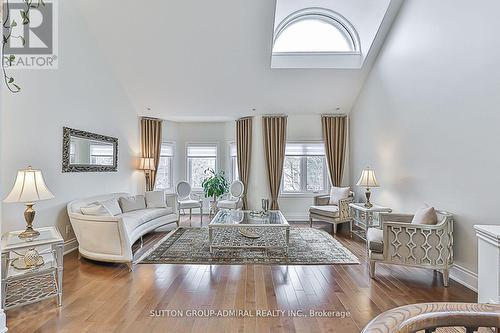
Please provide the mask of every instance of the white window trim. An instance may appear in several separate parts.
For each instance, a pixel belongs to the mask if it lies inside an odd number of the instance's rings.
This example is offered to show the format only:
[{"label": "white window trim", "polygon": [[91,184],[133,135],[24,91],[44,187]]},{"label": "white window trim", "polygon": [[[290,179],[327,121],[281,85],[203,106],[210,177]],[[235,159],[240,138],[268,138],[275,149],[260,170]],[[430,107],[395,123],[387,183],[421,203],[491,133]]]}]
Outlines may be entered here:
[{"label": "white window trim", "polygon": [[271,52],[275,55],[334,55],[361,55],[361,45],[359,36],[353,25],[342,15],[334,11],[328,9],[317,7],[309,7],[311,8],[306,8],[296,11],[284,18],[276,28],[273,38],[273,49],[276,41],[283,31],[289,26],[294,23],[304,19],[313,18],[324,20],[326,22],[335,25],[339,30],[343,30],[347,32],[353,45],[353,51],[341,52]]},{"label": "white window trim", "polygon": [[[227,145],[228,152],[227,156],[228,156],[228,172],[227,176],[229,176],[229,180],[232,182],[236,180],[235,173],[233,169],[233,157],[231,154],[231,145],[233,145],[233,143],[236,147],[236,141],[229,141]],[[236,161],[238,157],[236,152],[236,154]],[[236,165],[236,169],[238,166],[239,165]]]},{"label": "white window trim", "polygon": [[[328,167],[326,163],[326,154],[324,155],[297,155],[297,157],[312,156],[321,156],[325,157],[324,174],[324,190],[316,192],[305,191],[299,192],[287,192],[283,191],[283,187],[284,179],[283,174],[281,178],[279,197],[282,198],[311,198],[320,195],[327,195],[330,191],[330,187]],[[286,144],[324,144],[324,141],[310,140],[296,140],[292,141],[287,141]],[[301,183],[306,184],[307,182],[307,172],[301,174]]]},{"label": "white window trim", "polygon": [[[172,156],[167,156],[171,158],[171,160],[169,174],[170,181],[171,187],[162,189],[159,190],[164,190],[164,191],[169,193],[173,192],[175,187],[173,169],[174,171],[174,167],[173,167],[176,154],[176,145],[175,141],[163,141],[162,144],[168,144],[172,146]],[[155,188],[156,190],[156,185]]]},{"label": "white window trim", "polygon": [[[191,146],[215,146],[216,148],[215,167],[215,172],[218,172],[220,155],[220,151],[219,142],[210,142],[205,141],[201,142],[186,142],[185,145],[185,152],[186,174],[186,178],[188,183],[190,183],[191,174],[190,173],[190,166],[189,159],[192,158],[207,158],[207,156],[189,156],[188,153],[188,147]],[[198,188],[192,187],[192,191],[195,193],[203,193],[203,188]]]}]

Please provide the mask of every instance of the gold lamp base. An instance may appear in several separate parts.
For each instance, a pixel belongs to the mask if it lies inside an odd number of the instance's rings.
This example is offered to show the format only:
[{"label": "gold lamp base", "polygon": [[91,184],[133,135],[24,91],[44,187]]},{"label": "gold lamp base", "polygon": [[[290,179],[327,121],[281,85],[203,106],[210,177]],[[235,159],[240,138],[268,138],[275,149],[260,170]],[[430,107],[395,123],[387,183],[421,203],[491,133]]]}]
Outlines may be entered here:
[{"label": "gold lamp base", "polygon": [[26,230],[19,234],[18,237],[21,239],[28,240],[32,240],[38,237],[40,234],[38,231],[34,230],[32,225],[35,217],[35,211],[33,208],[34,203],[27,203],[26,205],[27,207],[24,213],[25,221],[26,219],[27,226]]},{"label": "gold lamp base", "polygon": [[372,208],[373,206],[373,205],[370,201],[371,193],[370,188],[366,188],[365,194],[366,200],[366,201],[364,205],[367,208]]}]

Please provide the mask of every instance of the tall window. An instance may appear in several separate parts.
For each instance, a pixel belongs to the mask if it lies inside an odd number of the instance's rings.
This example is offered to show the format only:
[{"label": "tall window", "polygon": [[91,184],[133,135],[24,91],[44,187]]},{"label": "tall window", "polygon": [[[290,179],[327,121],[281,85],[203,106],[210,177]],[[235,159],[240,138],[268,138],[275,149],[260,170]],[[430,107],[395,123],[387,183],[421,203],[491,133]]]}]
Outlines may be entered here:
[{"label": "tall window", "polygon": [[234,181],[239,179],[237,156],[237,150],[236,143],[232,142],[234,143],[230,143],[230,164],[231,162],[230,169],[230,175],[231,181]]},{"label": "tall window", "polygon": [[168,190],[173,188],[173,169],[174,147],[174,143],[162,143],[161,148],[160,158],[157,173],[155,187],[157,189],[163,189]]},{"label": "tall window", "polygon": [[96,165],[113,165],[113,145],[109,144],[91,143],[90,146],[90,154],[91,164]]},{"label": "tall window", "polygon": [[202,188],[202,183],[205,177],[205,171],[209,168],[216,170],[217,162],[217,154],[218,150],[216,144],[188,144],[187,149],[187,168],[188,180],[192,188],[199,190]]},{"label": "tall window", "polygon": [[320,142],[307,142],[303,143],[287,143],[285,152],[285,156],[282,180],[281,193],[286,194],[315,193],[322,192],[327,189],[327,171],[324,148],[324,144]]}]

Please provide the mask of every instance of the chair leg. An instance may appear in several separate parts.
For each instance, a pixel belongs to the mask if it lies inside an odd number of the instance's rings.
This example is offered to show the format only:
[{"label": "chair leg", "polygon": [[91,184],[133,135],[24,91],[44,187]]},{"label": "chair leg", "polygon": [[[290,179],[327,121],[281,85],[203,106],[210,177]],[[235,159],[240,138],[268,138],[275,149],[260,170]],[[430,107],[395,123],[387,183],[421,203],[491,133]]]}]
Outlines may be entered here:
[{"label": "chair leg", "polygon": [[350,233],[351,238],[352,236],[352,232],[353,228],[352,221],[351,219],[349,223]]},{"label": "chair leg", "polygon": [[374,278],[375,274],[376,265],[376,261],[372,260],[370,260],[369,266],[370,264],[369,270],[369,274],[371,278]]},{"label": "chair leg", "polygon": [[442,270],[443,278],[443,283],[445,287],[448,287],[449,281],[449,269],[444,269]]},{"label": "chair leg", "polygon": [[189,212],[189,218],[191,221],[192,217],[192,210],[190,207]]},{"label": "chair leg", "polygon": [[200,226],[204,225],[203,224],[203,206],[200,206]]},{"label": "chair leg", "polygon": [[336,234],[337,232],[337,225],[335,222],[333,225],[333,233]]},{"label": "chair leg", "polygon": [[311,216],[309,219],[310,223],[310,227],[312,228],[313,222],[313,220]]},{"label": "chair leg", "polygon": [[127,262],[126,264],[130,272],[133,272],[134,267],[132,262]]}]

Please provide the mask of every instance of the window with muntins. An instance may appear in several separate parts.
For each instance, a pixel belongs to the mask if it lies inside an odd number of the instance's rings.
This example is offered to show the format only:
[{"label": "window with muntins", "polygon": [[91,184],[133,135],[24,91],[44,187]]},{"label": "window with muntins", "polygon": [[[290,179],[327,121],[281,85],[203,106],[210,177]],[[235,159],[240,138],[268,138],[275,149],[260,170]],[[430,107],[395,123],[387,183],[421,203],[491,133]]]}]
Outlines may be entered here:
[{"label": "window with muntins", "polygon": [[162,143],[159,163],[157,171],[156,178],[155,188],[162,190],[169,190],[173,189],[173,170],[174,148],[174,143]]},{"label": "window with muntins", "polygon": [[[91,164],[96,165],[113,165],[113,145],[108,144],[90,143],[90,156]],[[71,150],[70,153],[71,155]]]},{"label": "window with muntins", "polygon": [[204,172],[208,169],[217,170],[217,155],[218,151],[217,144],[188,144],[187,149],[187,169],[188,181],[193,189],[198,190],[202,190],[202,183],[206,176]]},{"label": "window with muntins", "polygon": [[282,179],[281,190],[281,194],[300,194],[325,192],[327,189],[327,181],[328,181],[324,147],[323,142],[305,142],[301,143],[286,143],[285,155]]},{"label": "window with muntins", "polygon": [[232,142],[234,143],[230,143],[230,164],[231,162],[230,169],[230,179],[232,183],[234,181],[239,179],[237,154],[237,150],[236,143]]},{"label": "window with muntins", "polygon": [[359,40],[353,26],[342,16],[332,11],[320,8],[307,8],[292,14],[283,20],[275,33],[273,47],[273,54],[285,53],[354,53],[359,52]]}]

